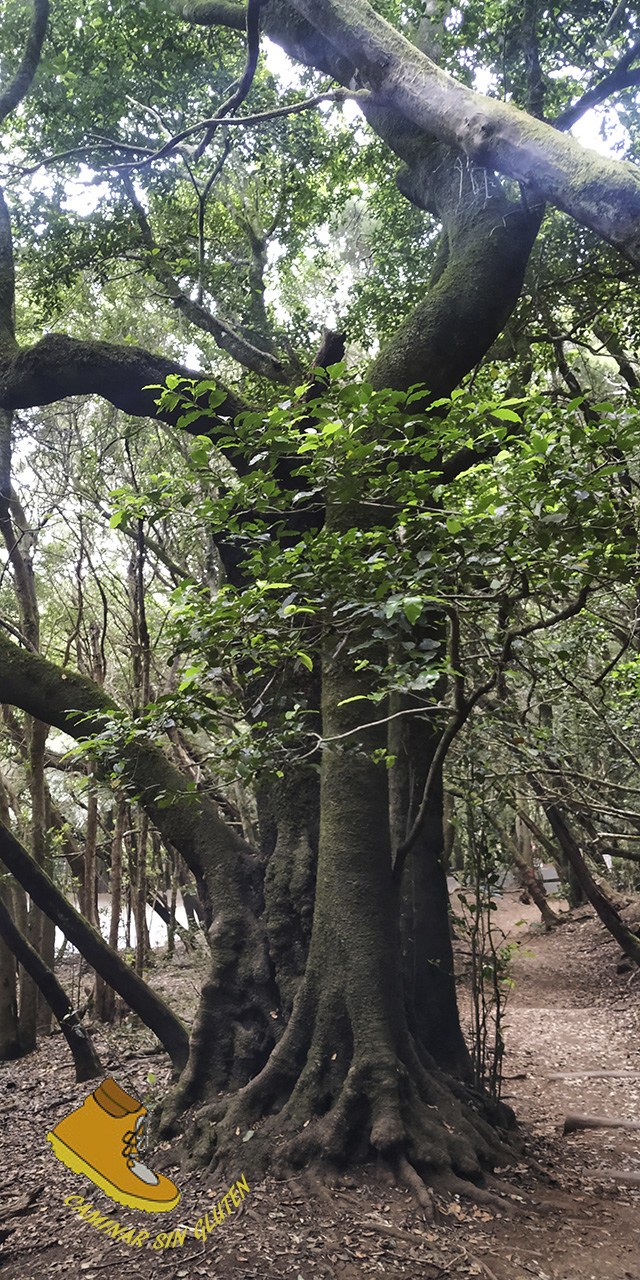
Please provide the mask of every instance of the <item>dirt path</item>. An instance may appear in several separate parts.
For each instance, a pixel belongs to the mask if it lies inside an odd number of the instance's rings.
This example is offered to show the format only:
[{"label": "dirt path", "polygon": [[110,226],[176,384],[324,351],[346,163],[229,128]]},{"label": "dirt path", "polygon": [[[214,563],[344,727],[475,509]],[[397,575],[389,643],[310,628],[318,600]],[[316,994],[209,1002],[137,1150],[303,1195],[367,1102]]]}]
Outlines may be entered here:
[{"label": "dirt path", "polygon": [[[640,1280],[640,1190],[601,1180],[596,1171],[605,1167],[640,1171],[640,1133],[603,1130],[560,1136],[566,1111],[640,1117],[640,1079],[548,1079],[553,1073],[607,1070],[640,1071],[640,977],[615,972],[621,953],[589,911],[576,912],[573,920],[548,936],[535,926],[536,910],[522,906],[514,895],[506,895],[499,903],[498,920],[521,940],[514,964],[515,984],[507,1011],[505,1093],[528,1135],[527,1152],[540,1162],[537,1170],[518,1157],[509,1171],[504,1212],[489,1212],[465,1201],[441,1199],[438,1225],[429,1226],[408,1195],[368,1169],[324,1192],[301,1181],[258,1183],[205,1242],[195,1237],[196,1222],[228,1191],[208,1174],[166,1169],[183,1191],[181,1205],[161,1218],[119,1209],[53,1158],[45,1139],[46,1131],[84,1099],[91,1086],[76,1086],[59,1036],[43,1040],[36,1055],[0,1067],[0,1280],[49,1280],[67,1275],[75,1280],[181,1280],[201,1276],[232,1280],[361,1280],[370,1277],[458,1280],[471,1276],[505,1280]],[[144,1033],[123,1032],[111,1037],[107,1068],[142,1099],[150,1090],[160,1096],[168,1076],[161,1059],[139,1056],[150,1044]],[[150,1238],[140,1248],[108,1239],[63,1201],[74,1194],[123,1225],[150,1229]],[[161,1231],[170,1232],[180,1224],[187,1228],[182,1245],[151,1248]],[[167,989],[172,979],[160,970],[152,980]],[[180,968],[186,991],[192,989],[187,965]],[[506,1215],[510,1206],[520,1213],[515,1221]],[[150,1068],[157,1078],[150,1087],[147,1077]],[[515,927],[523,918],[533,925]]]}]

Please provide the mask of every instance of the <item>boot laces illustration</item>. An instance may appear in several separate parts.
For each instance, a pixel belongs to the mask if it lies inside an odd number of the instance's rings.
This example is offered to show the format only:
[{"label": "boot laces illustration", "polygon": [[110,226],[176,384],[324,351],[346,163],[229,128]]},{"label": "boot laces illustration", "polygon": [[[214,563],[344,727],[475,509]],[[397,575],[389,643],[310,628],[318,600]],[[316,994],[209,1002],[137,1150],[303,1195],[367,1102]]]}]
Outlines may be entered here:
[{"label": "boot laces illustration", "polygon": [[158,1185],[159,1180],[157,1175],[137,1158],[146,1155],[147,1147],[147,1116],[139,1115],[135,1123],[135,1128],[124,1135],[123,1155],[127,1161],[128,1166],[139,1179],[149,1185]]},{"label": "boot laces illustration", "polygon": [[151,1212],[164,1212],[173,1209],[180,1201],[180,1192],[170,1180],[147,1166],[147,1109],[119,1086],[115,1080],[108,1078],[74,1111],[59,1122],[47,1137],[57,1158],[75,1173],[83,1174],[118,1204]]}]

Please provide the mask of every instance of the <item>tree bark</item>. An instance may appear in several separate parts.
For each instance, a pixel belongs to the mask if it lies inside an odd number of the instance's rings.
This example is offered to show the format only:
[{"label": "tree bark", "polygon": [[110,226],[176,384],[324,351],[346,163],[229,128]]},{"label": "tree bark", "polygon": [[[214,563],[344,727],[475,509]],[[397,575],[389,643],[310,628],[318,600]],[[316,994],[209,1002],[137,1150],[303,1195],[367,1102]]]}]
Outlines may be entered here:
[{"label": "tree bark", "polygon": [[[454,963],[449,918],[449,901],[444,854],[442,774],[440,770],[421,832],[404,866],[402,881],[401,927],[404,988],[408,1005],[409,1025],[440,1068],[466,1080],[472,1079],[471,1063],[460,1025],[457,1003]],[[393,799],[391,827],[393,847],[397,848],[404,840],[419,806],[439,735],[432,725],[415,715],[390,721],[389,729],[389,751],[396,759],[390,778]]]},{"label": "tree bark", "polygon": [[288,769],[283,779],[262,790],[259,801],[259,811],[263,853],[268,860],[265,878],[265,916],[269,941],[269,951],[275,970],[283,1011],[287,1017],[292,1007],[297,988],[303,976],[308,955],[313,914],[318,845],[320,804],[320,787],[318,773],[312,769]]}]

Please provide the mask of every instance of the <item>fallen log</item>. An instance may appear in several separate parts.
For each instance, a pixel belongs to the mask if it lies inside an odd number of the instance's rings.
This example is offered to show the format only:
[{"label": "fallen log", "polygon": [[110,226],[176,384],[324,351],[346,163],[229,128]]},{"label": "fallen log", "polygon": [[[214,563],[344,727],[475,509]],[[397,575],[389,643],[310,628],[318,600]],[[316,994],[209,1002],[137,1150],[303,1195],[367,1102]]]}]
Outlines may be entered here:
[{"label": "fallen log", "polygon": [[640,1171],[609,1170],[603,1169],[591,1172],[589,1176],[597,1179],[608,1178],[617,1182],[633,1185],[640,1185]]},{"label": "fallen log", "polygon": [[[640,1071],[610,1070],[598,1071],[564,1072],[548,1074],[546,1078],[550,1080],[579,1079],[585,1079],[589,1078],[594,1079],[616,1078],[633,1079],[640,1078]],[[521,1077],[504,1077],[507,1079]]]},{"label": "fallen log", "polygon": [[563,1135],[579,1130],[607,1128],[619,1128],[635,1130],[640,1130],[640,1121],[607,1117],[593,1117],[576,1114],[568,1114],[564,1120]]}]

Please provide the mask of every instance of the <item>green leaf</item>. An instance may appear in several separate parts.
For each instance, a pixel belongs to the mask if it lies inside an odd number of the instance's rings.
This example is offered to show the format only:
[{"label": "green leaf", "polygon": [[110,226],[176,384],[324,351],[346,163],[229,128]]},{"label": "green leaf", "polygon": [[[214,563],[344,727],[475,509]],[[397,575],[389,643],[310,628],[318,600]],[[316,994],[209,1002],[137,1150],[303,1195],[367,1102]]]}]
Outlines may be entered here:
[{"label": "green leaf", "polygon": [[403,610],[410,624],[414,625],[422,613],[423,605],[422,597],[405,597],[403,601]]},{"label": "green leaf", "polygon": [[309,671],[313,671],[313,661],[309,655],[302,651],[298,651],[296,655],[300,661]]},{"label": "green leaf", "polygon": [[499,408],[492,410],[492,416],[499,419],[514,422],[521,423],[522,421],[519,415],[512,410],[504,408]]},{"label": "green leaf", "polygon": [[249,1128],[245,1133],[242,1139],[243,1143],[249,1141],[254,1135],[255,1131]]}]

